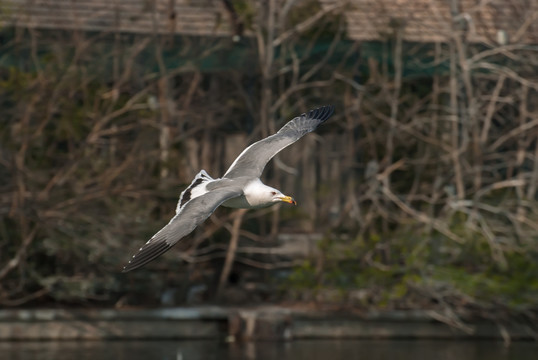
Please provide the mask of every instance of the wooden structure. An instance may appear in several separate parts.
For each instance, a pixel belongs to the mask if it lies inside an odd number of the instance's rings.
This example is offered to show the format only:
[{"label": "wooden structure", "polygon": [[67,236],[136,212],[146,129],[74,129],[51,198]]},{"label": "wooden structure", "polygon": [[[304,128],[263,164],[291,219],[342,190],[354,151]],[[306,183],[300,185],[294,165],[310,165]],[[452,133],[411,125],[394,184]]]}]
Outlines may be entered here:
[{"label": "wooden structure", "polygon": [[[468,41],[474,43],[498,44],[502,45],[510,42],[527,43],[538,43],[538,1],[534,0],[527,1],[495,0],[488,1],[472,0],[348,0],[348,8],[345,12],[349,39],[364,41],[382,40],[393,33],[395,29],[401,29],[404,41],[417,42],[445,42],[452,36],[454,27],[452,25],[453,21],[457,23],[460,29],[466,32]],[[325,7],[342,0],[322,0]]]},{"label": "wooden structure", "polygon": [[[325,9],[339,3],[342,7],[335,7],[335,11],[344,11],[349,39],[361,41],[383,40],[397,29],[402,29],[404,41],[419,42],[444,42],[453,34],[453,20],[466,32],[469,41],[475,43],[504,44],[512,42],[525,43],[538,43],[538,1],[502,0],[481,1],[474,0],[318,0]],[[234,3],[220,0],[76,0],[3,0],[0,12],[0,27],[11,26],[31,28],[136,33],[179,34],[201,36],[233,36],[233,19],[243,15],[223,5]],[[252,1],[250,6],[255,6],[257,1]]]},{"label": "wooden structure", "polygon": [[228,16],[220,0],[199,0],[195,1],[183,0],[67,0],[4,0],[2,4],[1,26],[10,26],[49,29],[78,30],[102,32],[111,32],[175,34],[206,36],[222,36],[230,33]]}]

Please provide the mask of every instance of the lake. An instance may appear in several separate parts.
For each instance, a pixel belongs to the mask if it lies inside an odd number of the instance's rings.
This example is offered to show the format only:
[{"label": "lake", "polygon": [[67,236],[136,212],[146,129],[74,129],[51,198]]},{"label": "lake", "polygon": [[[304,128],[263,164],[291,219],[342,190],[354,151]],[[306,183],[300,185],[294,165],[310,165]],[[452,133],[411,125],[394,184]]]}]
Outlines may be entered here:
[{"label": "lake", "polygon": [[210,340],[187,341],[102,341],[0,342],[0,359],[19,360],[134,360],[167,360],[258,359],[296,359],[319,360],[357,359],[378,360],[382,359],[401,360],[433,359],[440,360],[509,360],[534,360],[538,351],[538,342],[514,342],[508,347],[501,342],[489,341],[408,340],[297,340],[289,342],[264,342],[231,344]]}]

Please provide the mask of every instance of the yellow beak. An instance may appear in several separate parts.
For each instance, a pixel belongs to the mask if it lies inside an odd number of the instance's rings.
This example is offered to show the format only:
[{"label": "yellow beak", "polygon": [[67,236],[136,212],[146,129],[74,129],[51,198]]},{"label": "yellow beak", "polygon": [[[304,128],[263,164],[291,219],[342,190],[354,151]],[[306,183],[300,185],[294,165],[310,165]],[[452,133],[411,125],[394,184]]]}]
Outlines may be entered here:
[{"label": "yellow beak", "polygon": [[294,205],[297,205],[296,201],[291,197],[289,196],[282,196],[284,197],[280,197],[280,199],[282,202],[286,202]]}]

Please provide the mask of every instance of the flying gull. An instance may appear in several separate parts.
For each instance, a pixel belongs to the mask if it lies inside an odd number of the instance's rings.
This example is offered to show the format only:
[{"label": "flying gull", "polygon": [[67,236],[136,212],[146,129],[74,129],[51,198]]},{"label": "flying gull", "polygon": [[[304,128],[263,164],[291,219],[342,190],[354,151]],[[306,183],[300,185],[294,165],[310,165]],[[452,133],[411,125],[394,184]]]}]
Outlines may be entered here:
[{"label": "flying gull", "polygon": [[145,244],[141,247],[124,268],[122,272],[127,272],[143,266],[164,253],[190,233],[213,213],[218,206],[222,205],[226,207],[251,209],[267,207],[279,202],[284,202],[296,205],[295,201],[292,197],[284,195],[278,190],[262,183],[260,177],[267,162],[283,149],[292,144],[308,133],[313,131],[333,114],[334,106],[324,106],[303,114],[291,120],[276,133],[249,146],[237,157],[222,178],[213,179],[203,169],[198,173],[192,182],[181,194],[176,209],[176,215]]}]

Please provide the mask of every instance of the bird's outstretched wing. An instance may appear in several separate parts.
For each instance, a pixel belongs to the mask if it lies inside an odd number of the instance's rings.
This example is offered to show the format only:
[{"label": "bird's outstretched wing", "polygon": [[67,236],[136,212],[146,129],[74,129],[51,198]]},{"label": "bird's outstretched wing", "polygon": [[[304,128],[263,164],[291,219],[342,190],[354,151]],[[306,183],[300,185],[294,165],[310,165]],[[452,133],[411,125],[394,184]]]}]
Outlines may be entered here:
[{"label": "bird's outstretched wing", "polygon": [[215,210],[220,205],[227,200],[241,195],[243,190],[239,187],[233,186],[214,190],[188,201],[172,219],[169,223],[158,232],[144,245],[139,250],[132,258],[124,268],[122,272],[127,272],[143,266],[153,260],[167,251],[184,237],[193,231],[198,225],[209,217]]},{"label": "bird's outstretched wing", "polygon": [[284,148],[292,144],[308,133],[314,131],[317,127],[328,119],[334,112],[334,106],[324,106],[303,114],[291,120],[276,133],[249,146],[238,156],[224,175],[223,178],[234,178],[242,176],[260,177],[268,161]]}]

